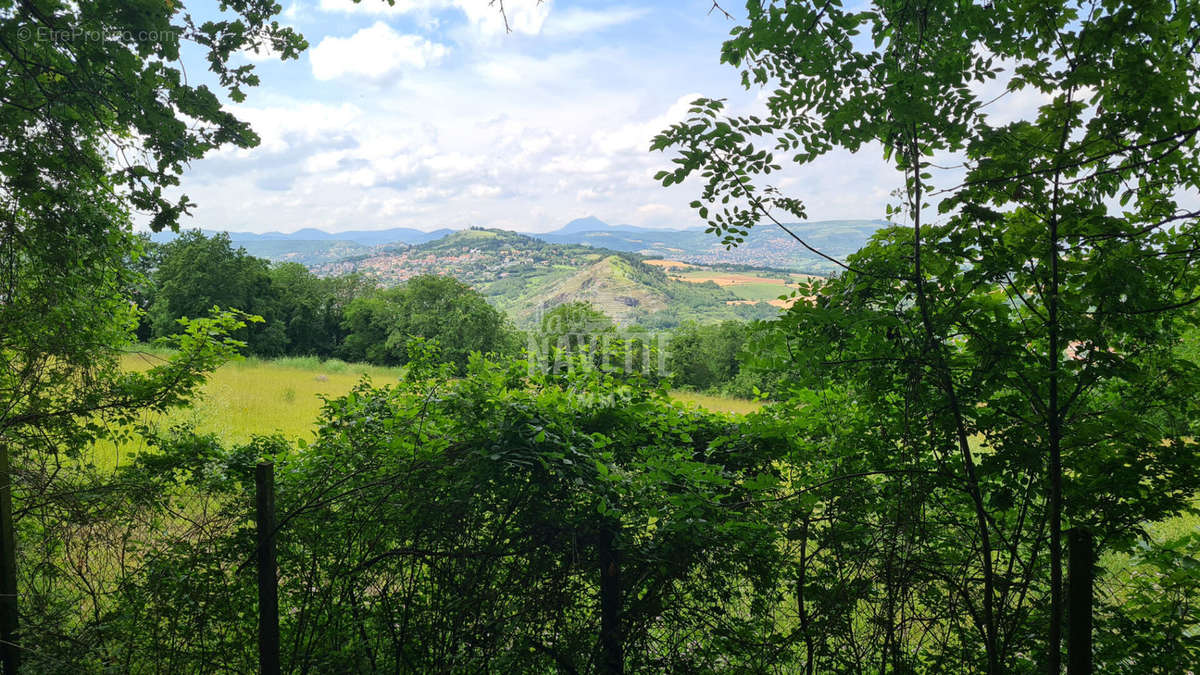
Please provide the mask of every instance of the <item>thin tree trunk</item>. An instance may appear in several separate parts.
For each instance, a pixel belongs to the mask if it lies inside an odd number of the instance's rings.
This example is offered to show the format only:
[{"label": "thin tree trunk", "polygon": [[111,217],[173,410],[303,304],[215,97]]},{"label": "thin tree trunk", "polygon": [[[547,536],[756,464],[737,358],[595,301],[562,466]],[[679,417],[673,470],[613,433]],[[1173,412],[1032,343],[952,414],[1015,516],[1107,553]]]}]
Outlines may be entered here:
[{"label": "thin tree trunk", "polygon": [[18,643],[18,607],[15,530],[12,512],[10,454],[8,445],[0,441],[0,641],[0,657],[5,675],[15,675],[20,669],[21,652]]},{"label": "thin tree trunk", "polygon": [[256,505],[257,547],[256,551],[259,609],[259,650],[260,670],[263,675],[277,675],[281,672],[278,597],[278,581],[276,568],[274,476],[273,463],[261,461],[256,468]]},{"label": "thin tree trunk", "polygon": [[1068,532],[1070,545],[1069,552],[1067,650],[1067,675],[1090,675],[1093,671],[1092,655],[1093,599],[1094,571],[1096,556],[1092,534],[1087,529],[1077,527]]},{"label": "thin tree trunk", "polygon": [[[1048,401],[1048,430],[1049,456],[1048,461],[1051,586],[1051,611],[1047,665],[1048,672],[1057,675],[1061,670],[1061,647],[1063,616],[1062,579],[1062,491],[1061,426],[1059,406],[1058,375],[1060,360],[1059,310],[1058,235],[1058,221],[1056,203],[1049,224],[1051,278],[1049,288],[1047,317],[1048,323],[1049,378]],[[1057,179],[1054,198],[1057,203]]]},{"label": "thin tree trunk", "polygon": [[[1060,316],[1059,226],[1061,159],[1069,134],[1069,110],[1065,110],[1063,128],[1058,151],[1056,156],[1051,211],[1049,215],[1048,251],[1050,270],[1047,304],[1048,356],[1049,366],[1048,401],[1048,485],[1051,582],[1051,613],[1048,637],[1047,671],[1052,675],[1059,675],[1062,667],[1062,655],[1061,648],[1064,619],[1063,593],[1062,516],[1063,471],[1061,453],[1062,429],[1062,412],[1059,397],[1059,374],[1062,354]],[[1072,90],[1067,92],[1066,107],[1070,106],[1074,94]]]},{"label": "thin tree trunk", "polygon": [[988,674],[993,675],[1000,673],[996,620],[993,602],[995,582],[990,531],[986,511],[978,485],[974,459],[956,391],[942,345],[935,336],[923,275],[921,259],[921,211],[923,195],[920,174],[920,154],[916,144],[916,128],[911,130],[908,149],[913,175],[910,191],[914,234],[913,246],[914,264],[914,278],[918,305],[926,336],[926,348],[934,358],[941,386],[947,398],[954,421],[958,447],[966,478],[966,488],[972,500],[981,548],[980,554],[983,571],[983,624]]},{"label": "thin tree trunk", "polygon": [[804,637],[806,647],[805,668],[805,675],[813,675],[815,658],[814,649],[814,640],[811,634],[805,596],[807,562],[807,542],[809,526],[809,517],[806,515],[801,532],[800,565],[797,582],[797,605],[801,630]]}]

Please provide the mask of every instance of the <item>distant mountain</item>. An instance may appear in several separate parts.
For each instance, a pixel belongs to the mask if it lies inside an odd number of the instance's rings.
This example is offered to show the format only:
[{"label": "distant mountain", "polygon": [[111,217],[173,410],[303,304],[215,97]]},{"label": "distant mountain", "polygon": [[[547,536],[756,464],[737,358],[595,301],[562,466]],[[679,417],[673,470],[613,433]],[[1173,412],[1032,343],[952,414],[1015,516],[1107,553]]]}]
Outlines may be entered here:
[{"label": "distant mountain", "polygon": [[308,228],[289,234],[271,233],[262,237],[314,240],[342,240],[354,242],[366,246],[376,246],[390,244],[401,243],[413,245],[431,241],[444,237],[454,231],[444,228],[428,232],[411,228],[394,228],[383,230],[370,230],[348,231],[329,233],[319,230]]},{"label": "distant mountain", "polygon": [[[552,243],[586,245],[699,264],[735,264],[785,269],[814,274],[830,274],[839,270],[836,264],[810,251],[794,238],[773,225],[761,225],[753,229],[745,241],[735,248],[727,249],[716,235],[699,230],[664,230],[627,226],[613,227],[593,218],[572,228],[576,221],[557,231],[533,236]],[[841,260],[861,248],[874,232],[888,223],[880,220],[836,220],[793,223],[784,225],[807,244],[831,257]],[[579,229],[588,225],[599,225],[598,229]]]},{"label": "distant mountain", "polygon": [[[455,231],[445,228],[429,232],[408,228],[393,228],[385,230],[351,231],[331,233],[312,228],[306,228],[290,233],[271,232],[265,233],[227,232],[234,247],[242,247],[251,255],[268,259],[275,262],[297,262],[311,267],[331,263],[345,258],[366,255],[385,246],[403,246],[424,243],[442,238]],[[168,242],[179,236],[172,232],[163,232],[150,235],[151,240],[160,243]],[[218,234],[217,230],[201,230],[207,236]]]},{"label": "distant mountain", "polygon": [[[230,233],[232,242],[245,248],[249,253],[275,261],[294,261],[316,268],[350,258],[358,260],[386,254],[393,255],[396,249],[444,242],[451,248],[480,237],[479,232],[498,232],[552,244],[581,246],[704,265],[741,265],[823,275],[839,272],[839,265],[812,252],[791,236],[773,225],[759,225],[738,247],[727,249],[718,237],[698,229],[674,230],[610,224],[591,216],[571,221],[556,231],[526,235],[500,230],[457,230],[441,229],[429,232],[408,228],[351,231],[331,233],[309,228],[290,233]],[[835,220],[786,224],[787,228],[808,245],[841,261],[863,246],[874,232],[887,224],[880,220]],[[167,241],[176,236],[170,232],[151,236],[154,241]],[[423,250],[428,255],[441,250],[434,246]]]},{"label": "distant mountain", "polygon": [[544,234],[549,235],[562,236],[592,232],[654,232],[658,230],[630,225],[611,225],[593,216],[575,219],[558,229]]},{"label": "distant mountain", "polygon": [[560,237],[586,233],[604,232],[643,233],[681,232],[685,230],[666,228],[653,228],[643,227],[626,224],[612,225],[593,216],[575,219],[558,229],[545,233],[526,233],[532,236],[551,236]]},{"label": "distant mountain", "polygon": [[[330,233],[314,228],[306,228],[291,233],[271,232],[265,233],[227,232],[232,242],[240,243],[268,241],[308,242],[327,241],[350,242],[366,247],[398,243],[409,244],[418,244],[441,238],[455,231],[444,228],[428,232],[411,228],[394,228],[383,230],[361,230]],[[150,235],[152,241],[163,243],[174,239],[177,235],[172,232],[163,232]],[[213,236],[219,230],[201,230],[206,236]]]},{"label": "distant mountain", "polygon": [[350,257],[365,255],[376,249],[356,242],[332,239],[318,240],[265,239],[240,239],[231,237],[231,241],[234,246],[243,248],[251,255],[277,262],[295,262],[311,267],[332,262]]},{"label": "distant mountain", "polygon": [[611,228],[608,224],[593,216],[575,219],[569,222],[565,225],[557,230],[553,231],[553,234],[572,234],[581,232],[605,230]]},{"label": "distant mountain", "polygon": [[714,241],[712,237],[699,230],[657,230],[630,227],[626,229],[614,228],[568,232],[561,230],[543,234],[531,235],[548,242],[566,244],[579,244],[630,252],[635,252],[668,257],[682,253],[698,253]]}]

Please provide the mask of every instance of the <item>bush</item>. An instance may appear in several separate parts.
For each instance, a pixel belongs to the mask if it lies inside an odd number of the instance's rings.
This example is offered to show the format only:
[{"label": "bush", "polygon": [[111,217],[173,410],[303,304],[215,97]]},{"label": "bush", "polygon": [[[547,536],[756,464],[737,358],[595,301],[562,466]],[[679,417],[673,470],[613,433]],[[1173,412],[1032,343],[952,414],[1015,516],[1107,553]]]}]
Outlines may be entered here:
[{"label": "bush", "polygon": [[[779,585],[780,553],[756,499],[779,482],[774,462],[783,446],[738,428],[729,418],[674,404],[660,392],[626,383],[598,371],[530,377],[522,361],[495,362],[475,357],[462,380],[414,379],[389,388],[363,386],[327,404],[316,442],[293,449],[268,439],[221,456],[208,443],[188,466],[210,498],[248,515],[250,456],[274,456],[279,517],[280,613],[286,664],[316,672],[594,672],[605,652],[599,634],[603,601],[619,603],[621,621],[609,644],[619,646],[630,671],[710,672],[779,661],[770,605]],[[169,664],[179,670],[244,669],[253,661],[253,640],[231,641],[255,633],[252,574],[241,568],[254,548],[247,529],[226,529],[169,546],[127,590],[111,640],[142,669]],[[619,591],[601,592],[601,574],[617,575]],[[444,368],[413,363],[410,373],[439,375]],[[170,607],[196,619],[168,620],[162,611]]]}]

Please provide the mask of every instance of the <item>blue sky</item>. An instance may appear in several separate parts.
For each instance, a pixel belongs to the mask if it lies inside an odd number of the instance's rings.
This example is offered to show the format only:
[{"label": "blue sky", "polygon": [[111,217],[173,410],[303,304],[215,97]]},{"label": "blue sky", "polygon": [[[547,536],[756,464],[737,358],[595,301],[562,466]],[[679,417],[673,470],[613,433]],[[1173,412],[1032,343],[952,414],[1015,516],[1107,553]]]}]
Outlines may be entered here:
[{"label": "blue sky", "polygon": [[[565,0],[506,0],[512,32],[505,35],[500,15],[484,0],[374,0],[283,0],[282,21],[304,33],[311,47],[300,59],[282,62],[267,53],[238,56],[256,63],[262,84],[232,110],[251,123],[264,142],[253,150],[224,149],[191,165],[181,187],[198,206],[183,226],[258,232],[316,227],[326,230],[487,226],[530,231],[549,231],[574,218],[593,215],[607,221],[657,227],[699,226],[687,204],[698,195],[698,184],[662,188],[650,178],[670,157],[647,151],[652,135],[681,117],[695,96],[728,97],[733,111],[750,111],[759,106],[760,92],[741,89],[737,70],[719,63],[720,45],[736,23],[710,10],[711,0],[615,3]],[[855,156],[836,154],[782,177],[782,185],[807,203],[810,219],[878,218],[897,178],[870,149]]]}]

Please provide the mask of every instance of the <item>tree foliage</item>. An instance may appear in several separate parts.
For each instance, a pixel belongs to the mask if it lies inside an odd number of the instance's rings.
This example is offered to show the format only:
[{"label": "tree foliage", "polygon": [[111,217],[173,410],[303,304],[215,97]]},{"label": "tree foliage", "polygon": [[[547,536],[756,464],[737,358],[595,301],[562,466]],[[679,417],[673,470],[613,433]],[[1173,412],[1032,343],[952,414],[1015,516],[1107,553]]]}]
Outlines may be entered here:
[{"label": "tree foliage", "polygon": [[[251,147],[258,138],[220,104],[219,92],[237,101],[257,82],[252,66],[229,64],[234,52],[261,44],[292,58],[304,44],[298,34],[271,21],[280,6],[268,0],[240,0],[221,7],[222,17],[198,23],[179,3],[22,0],[0,2],[0,251],[0,453],[11,454],[12,473],[2,489],[12,488],[17,537],[21,619],[26,631],[15,640],[25,649],[63,645],[76,627],[73,608],[87,604],[89,582],[64,554],[67,529],[89,527],[86,498],[104,489],[100,482],[80,483],[89,443],[116,435],[143,410],[157,411],[184,403],[208,371],[234,353],[239,343],[229,337],[246,318],[227,313],[197,320],[182,332],[177,357],[141,373],[124,372],[119,357],[130,346],[139,311],[127,292],[143,284],[133,266],[143,251],[131,232],[131,217],[139,211],[154,230],[172,227],[189,206],[186,196],[172,196],[185,164],[224,144]],[[188,42],[204,57],[221,92],[188,81],[179,62]]]},{"label": "tree foliage", "polygon": [[184,164],[225,143],[249,148],[257,140],[248,127],[222,108],[216,93],[204,85],[190,85],[177,66],[183,42],[199,45],[220,85],[237,101],[257,81],[251,66],[232,66],[227,61],[236,50],[265,44],[292,58],[305,43],[292,30],[269,21],[279,7],[271,2],[247,1],[230,5],[228,18],[198,23],[180,5],[29,1],[0,4],[0,74],[4,104],[0,111],[0,195],[6,215],[0,231],[0,339],[2,415],[0,428],[7,438],[42,423],[98,432],[86,418],[95,410],[117,410],[116,400],[139,400],[120,390],[129,380],[115,371],[115,355],[127,342],[137,312],[122,293],[139,282],[128,263],[142,252],[130,232],[130,211],[148,212],[154,230],[173,225],[187,207],[186,197],[168,201],[163,190],[176,185]]},{"label": "tree foliage", "polygon": [[489,305],[479,293],[453,278],[428,275],[414,278],[399,286],[356,297],[346,305],[344,323],[347,332],[342,350],[347,359],[387,365],[403,365],[413,357],[408,352],[409,340],[413,337],[436,341],[443,357],[461,372],[465,367],[471,353],[511,353],[515,346],[515,339],[504,316]]},{"label": "tree foliage", "polygon": [[[881,668],[908,668],[951,653],[992,671],[1060,666],[1063,595],[1061,533],[1066,525],[1093,528],[1105,548],[1125,550],[1141,535],[1141,523],[1190,509],[1196,484],[1196,367],[1173,353],[1197,300],[1198,213],[1181,207],[1180,194],[1197,188],[1200,70],[1193,56],[1200,12],[1197,3],[1061,2],[1044,3],[877,2],[851,9],[837,2],[755,2],[723,50],[722,59],[742,70],[745,85],[769,87],[766,115],[725,115],[723,101],[700,99],[686,120],[656,138],[655,149],[676,148],[676,169],[659,174],[666,186],[698,174],[704,181],[695,208],[727,245],[738,245],[760,222],[778,225],[783,214],[804,217],[803,202],[767,182],[782,166],[777,153],[802,166],[834,150],[881,148],[902,181],[889,215],[904,225],[882,231],[864,251],[838,263],[844,272],[791,309],[778,339],[798,383],[839,392],[865,417],[828,440],[852,433],[875,451],[856,446],[849,471],[879,473],[886,488],[868,506],[882,538],[901,542],[872,550],[885,572],[857,593],[887,628],[868,651]],[[932,648],[923,629],[932,597],[955,598],[948,625],[958,627]],[[990,114],[993,102],[1031,94],[1043,103],[1012,121]]]},{"label": "tree foliage", "polygon": [[578,347],[589,339],[616,333],[616,327],[611,318],[587,302],[575,301],[558,305],[543,314],[539,323],[539,333],[555,345],[562,344],[568,348]]},{"label": "tree foliage", "polygon": [[368,279],[357,275],[319,278],[298,263],[283,263],[273,266],[270,272],[272,285],[278,294],[279,306],[276,318],[284,328],[287,344],[287,353],[294,355],[313,355],[328,357],[339,355],[346,332],[342,325],[346,308],[354,298],[371,290],[373,286]]},{"label": "tree foliage", "polygon": [[744,323],[735,321],[725,321],[718,324],[703,325],[692,322],[686,322],[671,332],[669,356],[666,363],[675,385],[700,390],[711,390],[745,398],[751,398],[772,388],[776,377],[770,368],[757,368],[755,354],[757,343],[763,334],[771,329],[769,322]]},{"label": "tree foliage", "polygon": [[238,309],[265,318],[244,337],[251,352],[268,356],[278,356],[285,352],[287,345],[286,324],[276,319],[280,308],[279,294],[272,284],[268,261],[248,255],[243,249],[234,249],[225,233],[207,237],[194,229],[161,246],[157,268],[154,272],[155,289],[153,299],[147,312],[153,335],[160,337],[175,334],[178,318],[199,316],[213,306]]},{"label": "tree foliage", "polygon": [[777,591],[779,558],[764,496],[779,486],[775,461],[789,448],[784,433],[746,433],[731,419],[674,404],[661,393],[594,370],[531,377],[521,360],[491,361],[475,355],[462,379],[447,380],[445,367],[414,361],[413,377],[387,388],[360,387],[327,404],[315,442],[293,446],[278,438],[231,450],[185,434],[163,439],[159,453],[143,455],[125,473],[159,476],[168,495],[190,486],[226,505],[207,514],[204,528],[152,556],[108,603],[110,630],[92,632],[92,650],[116,661],[187,670],[254,669],[253,577],[244,568],[254,545],[243,523],[252,458],[266,455],[276,461],[283,662],[288,670],[380,672],[597,672],[603,663],[600,577],[618,576],[619,630],[615,637],[625,665],[632,671],[723,672],[731,668],[757,673],[783,662],[771,606]]},{"label": "tree foliage", "polygon": [[147,265],[148,283],[136,292],[146,307],[147,336],[164,337],[176,333],[178,318],[199,316],[213,306],[236,309],[261,317],[265,320],[249,327],[239,336],[246,342],[248,353],[266,357],[286,355],[331,357],[339,354],[346,334],[342,325],[346,308],[354,298],[374,288],[367,280],[357,275],[320,279],[298,263],[272,264],[233,246],[224,232],[210,237],[194,229],[165,244],[151,244],[151,260]]}]

